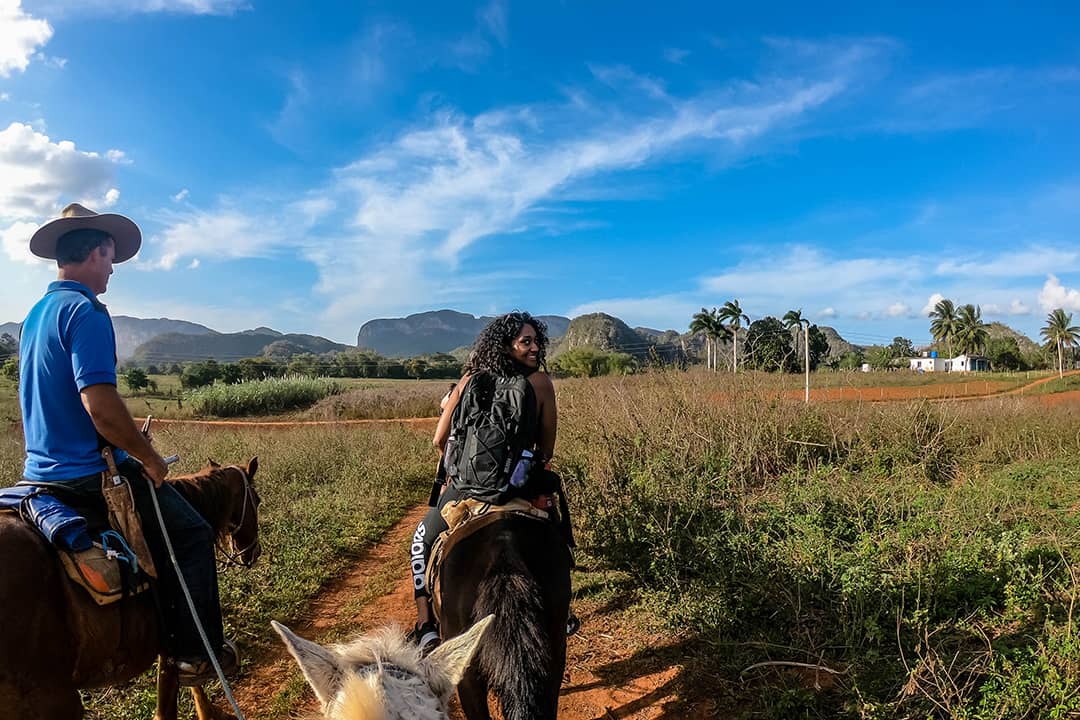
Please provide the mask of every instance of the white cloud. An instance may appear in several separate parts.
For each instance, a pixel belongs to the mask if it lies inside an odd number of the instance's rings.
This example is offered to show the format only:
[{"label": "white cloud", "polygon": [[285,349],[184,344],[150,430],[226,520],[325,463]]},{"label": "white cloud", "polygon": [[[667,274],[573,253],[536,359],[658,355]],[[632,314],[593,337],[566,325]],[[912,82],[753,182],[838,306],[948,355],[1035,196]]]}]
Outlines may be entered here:
[{"label": "white cloud", "polygon": [[674,48],[666,48],[663,53],[665,60],[670,63],[675,64],[683,64],[685,58],[691,54],[691,51],[685,49],[672,47]]},{"label": "white cloud", "polygon": [[0,92],[0,102],[6,102],[10,100],[10,94],[6,92]]},{"label": "white cloud", "polygon": [[1038,297],[1039,304],[1044,311],[1049,312],[1055,309],[1059,308],[1069,311],[1080,311],[1080,290],[1064,287],[1055,275],[1049,275]]},{"label": "white cloud", "polygon": [[1019,277],[1042,276],[1054,271],[1063,272],[1080,268],[1080,252],[1046,247],[1034,247],[1018,252],[1007,252],[993,257],[960,261],[952,259],[941,262],[935,269],[935,273],[941,275],[966,275],[974,277]]},{"label": "white cloud", "polygon": [[120,195],[120,191],[115,188],[111,188],[105,193],[103,204],[104,207],[113,207],[119,199]]},{"label": "white cloud", "polygon": [[57,15],[117,14],[122,15],[142,13],[164,13],[198,15],[231,15],[251,8],[250,0],[80,0],[76,3],[65,0],[45,0],[39,4],[46,10]]},{"label": "white cloud", "polygon": [[990,303],[982,305],[981,308],[985,316],[1023,316],[1031,314],[1031,308],[1025,303],[1018,298],[1014,298],[1008,305],[997,303]]},{"label": "white cloud", "polygon": [[504,47],[508,44],[509,38],[507,6],[505,0],[492,0],[487,5],[478,11],[478,19],[483,28]]},{"label": "white cloud", "polygon": [[0,0],[0,77],[9,77],[15,71],[21,72],[25,70],[36,53],[38,48],[44,46],[53,35],[53,29],[47,21],[29,16],[21,7],[21,0]]},{"label": "white cloud", "polygon": [[171,197],[174,202],[181,202],[185,200],[189,195],[189,191],[186,187]]},{"label": "white cloud", "polygon": [[180,214],[168,213],[163,216],[167,228],[146,240],[140,254],[140,268],[145,269],[173,270],[181,259],[195,256],[228,259],[267,257],[273,256],[285,241],[287,232],[273,220],[229,207],[224,207],[213,211],[194,211]]},{"label": "white cloud", "polygon": [[926,304],[920,312],[920,315],[927,317],[933,312],[938,303],[946,298],[940,293],[933,293],[928,299]]},{"label": "white cloud", "polygon": [[193,270],[199,268],[201,264],[200,260],[197,257],[190,262],[187,268]]},{"label": "white cloud", "polygon": [[97,198],[104,203],[111,188],[116,155],[111,152],[106,158],[95,152],[78,150],[73,142],[65,140],[54,142],[47,136],[26,124],[13,123],[0,132],[0,220],[43,220],[59,209],[62,199]]},{"label": "white cloud", "polygon": [[827,307],[818,312],[818,317],[824,319],[829,319],[837,317],[838,314],[834,307]]},{"label": "white cloud", "polygon": [[44,53],[36,53],[33,58],[44,65],[55,69],[62,70],[67,66],[68,60],[69,59],[55,56],[49,56]]},{"label": "white cloud", "polygon": [[1010,304],[1007,311],[1008,314],[1014,316],[1023,316],[1032,314],[1032,309],[1030,306],[1018,299],[1013,299]]},{"label": "white cloud", "polygon": [[900,302],[896,302],[889,306],[885,313],[887,317],[894,318],[911,317],[911,309],[907,304]]},{"label": "white cloud", "polygon": [[[0,238],[4,252],[11,261],[35,265],[41,264],[45,261],[31,254],[29,248],[29,240],[39,225],[32,222],[16,222],[0,231]],[[0,322],[9,321],[11,318],[0,318]]]}]

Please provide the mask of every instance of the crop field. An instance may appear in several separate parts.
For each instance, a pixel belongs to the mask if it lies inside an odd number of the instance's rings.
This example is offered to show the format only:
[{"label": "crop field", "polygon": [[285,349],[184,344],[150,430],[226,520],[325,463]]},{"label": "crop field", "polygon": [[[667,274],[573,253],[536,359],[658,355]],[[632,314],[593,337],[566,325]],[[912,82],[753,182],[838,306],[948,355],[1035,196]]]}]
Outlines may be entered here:
[{"label": "crop field", "polygon": [[[581,551],[576,603],[601,602],[599,625],[618,622],[621,634],[663,638],[621,660],[627,668],[668,666],[678,700],[699,711],[669,717],[796,718],[1062,718],[1080,715],[1080,644],[1073,610],[1080,591],[1080,402],[1045,405],[1040,398],[1004,396],[961,403],[914,401],[804,404],[777,394],[788,387],[767,376],[690,371],[557,382],[560,424],[556,463],[568,486]],[[295,622],[330,580],[349,570],[406,510],[423,502],[434,463],[430,428],[390,423],[342,427],[224,428],[162,424],[154,440],[163,451],[180,453],[188,472],[208,458],[236,463],[258,454],[264,556],[254,571],[227,570],[222,588],[229,633],[238,637],[250,670],[273,644],[268,619]],[[429,415],[447,383],[404,383],[347,390],[296,414],[348,418],[348,407],[331,405],[359,390],[362,414]],[[152,689],[146,677],[133,685],[87,695],[90,719],[150,718]],[[23,451],[10,387],[0,387],[0,416],[13,428],[0,439],[0,484],[16,481]],[[294,675],[253,717],[287,718],[302,686]]]}]

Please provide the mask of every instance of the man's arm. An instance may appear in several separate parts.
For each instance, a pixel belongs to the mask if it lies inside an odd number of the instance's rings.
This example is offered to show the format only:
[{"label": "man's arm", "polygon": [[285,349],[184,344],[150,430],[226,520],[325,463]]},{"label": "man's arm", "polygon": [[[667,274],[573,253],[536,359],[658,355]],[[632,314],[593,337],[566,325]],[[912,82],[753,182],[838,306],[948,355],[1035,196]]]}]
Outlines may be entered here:
[{"label": "man's arm", "polygon": [[154,449],[149,440],[139,430],[114,385],[103,383],[88,386],[81,390],[80,394],[83,405],[89,414],[98,432],[113,445],[124,450],[142,462],[145,472],[158,488],[164,482],[168,469],[159,453]]}]

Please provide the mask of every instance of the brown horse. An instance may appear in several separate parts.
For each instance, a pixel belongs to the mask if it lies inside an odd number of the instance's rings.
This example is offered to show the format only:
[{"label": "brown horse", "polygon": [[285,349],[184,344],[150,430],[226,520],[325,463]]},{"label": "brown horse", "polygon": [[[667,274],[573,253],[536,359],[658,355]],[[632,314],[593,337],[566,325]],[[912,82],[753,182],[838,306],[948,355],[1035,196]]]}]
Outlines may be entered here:
[{"label": "brown horse", "polygon": [[[148,669],[161,651],[155,608],[151,593],[144,593],[101,607],[66,578],[55,551],[36,530],[10,513],[0,513],[0,556],[4,559],[0,578],[0,617],[4,618],[0,635],[0,720],[81,720],[83,710],[78,690],[124,683]],[[172,484],[206,520],[217,534],[219,546],[230,560],[249,567],[260,555],[257,511],[260,500],[252,481],[258,465],[255,457],[244,467],[212,464],[195,474],[170,478]],[[175,665],[158,661],[156,720],[176,720],[179,685]],[[199,720],[227,720],[235,717],[212,706],[201,688],[192,688]]]},{"label": "brown horse", "polygon": [[476,661],[471,664],[458,685],[459,700],[467,720],[492,720],[488,703],[489,689],[498,700],[505,720],[555,720],[566,661],[566,630],[571,594],[571,556],[566,542],[556,523],[512,513],[498,513],[493,520],[446,549],[441,565],[440,620],[444,639],[464,633],[476,619],[494,614],[494,619],[479,645]]}]

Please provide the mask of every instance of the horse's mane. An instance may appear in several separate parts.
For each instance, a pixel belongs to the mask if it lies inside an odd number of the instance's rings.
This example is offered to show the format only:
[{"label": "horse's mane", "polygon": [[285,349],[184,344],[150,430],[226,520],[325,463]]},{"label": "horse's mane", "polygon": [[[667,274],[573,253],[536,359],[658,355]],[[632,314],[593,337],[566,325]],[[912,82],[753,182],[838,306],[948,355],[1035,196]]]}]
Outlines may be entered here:
[{"label": "horse's mane", "polygon": [[385,720],[386,716],[385,708],[386,700],[375,677],[370,676],[364,677],[351,676],[346,679],[343,687],[338,715],[345,720]]},{"label": "horse's mane", "polygon": [[228,473],[237,469],[226,466],[208,466],[196,473],[169,478],[169,482],[207,521],[216,533],[220,534],[227,529],[232,508],[230,500],[232,496]]}]

